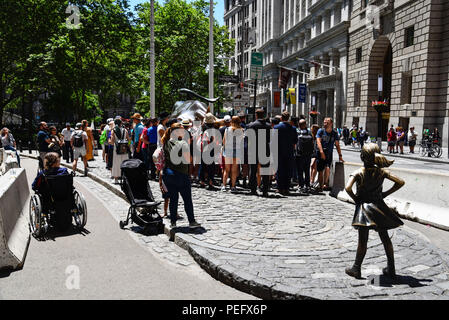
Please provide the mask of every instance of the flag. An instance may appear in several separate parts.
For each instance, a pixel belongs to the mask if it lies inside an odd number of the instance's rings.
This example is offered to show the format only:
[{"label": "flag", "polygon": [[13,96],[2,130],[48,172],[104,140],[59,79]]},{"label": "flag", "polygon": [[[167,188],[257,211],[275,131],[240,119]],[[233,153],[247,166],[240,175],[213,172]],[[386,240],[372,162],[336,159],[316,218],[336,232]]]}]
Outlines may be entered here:
[{"label": "flag", "polygon": [[294,88],[289,88],[289,94],[290,104],[295,105],[296,105],[296,89]]},{"label": "flag", "polygon": [[280,69],[278,85],[280,89],[286,89],[291,76],[291,71],[283,68],[281,67]]}]

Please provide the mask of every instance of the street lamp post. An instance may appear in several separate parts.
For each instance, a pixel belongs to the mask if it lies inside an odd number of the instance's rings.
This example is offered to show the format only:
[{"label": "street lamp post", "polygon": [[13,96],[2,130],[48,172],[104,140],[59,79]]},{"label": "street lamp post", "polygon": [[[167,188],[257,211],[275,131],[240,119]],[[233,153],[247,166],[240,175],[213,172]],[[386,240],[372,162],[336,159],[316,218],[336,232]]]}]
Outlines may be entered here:
[{"label": "street lamp post", "polygon": [[[209,41],[209,98],[213,100],[214,94],[214,42],[214,37],[213,32],[214,22],[213,11],[214,7],[213,0],[210,0],[210,20]],[[210,111],[213,115],[214,113],[214,107],[213,103],[209,103]]]},{"label": "street lamp post", "polygon": [[155,59],[154,26],[154,0],[151,0],[151,4],[150,25],[150,113],[152,118],[155,118]]}]

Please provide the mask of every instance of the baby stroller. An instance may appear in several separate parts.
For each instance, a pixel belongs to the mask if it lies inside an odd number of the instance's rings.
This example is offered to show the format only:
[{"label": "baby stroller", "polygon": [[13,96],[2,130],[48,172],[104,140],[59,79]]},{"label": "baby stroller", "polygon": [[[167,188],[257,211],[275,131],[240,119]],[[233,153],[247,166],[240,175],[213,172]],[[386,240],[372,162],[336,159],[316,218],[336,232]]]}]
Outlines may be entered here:
[{"label": "baby stroller", "polygon": [[[164,229],[162,218],[158,213],[157,207],[161,202],[155,202],[149,183],[148,173],[143,162],[138,159],[127,159],[121,165],[121,188],[131,205],[130,207],[125,221],[120,221],[119,225],[122,230],[127,225],[130,220],[143,228],[143,234],[154,234],[163,233]],[[140,208],[140,213],[136,210]]]}]

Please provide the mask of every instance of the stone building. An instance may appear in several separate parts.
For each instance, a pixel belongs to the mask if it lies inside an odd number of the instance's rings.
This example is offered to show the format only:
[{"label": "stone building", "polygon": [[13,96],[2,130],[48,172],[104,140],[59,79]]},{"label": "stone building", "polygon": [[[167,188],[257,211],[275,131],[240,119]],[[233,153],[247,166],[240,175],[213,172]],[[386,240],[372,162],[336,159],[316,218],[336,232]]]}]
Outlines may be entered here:
[{"label": "stone building", "polygon": [[[346,78],[349,19],[352,5],[352,0],[258,0],[257,51],[264,53],[264,61],[263,80],[258,90],[258,105],[267,109],[270,114],[279,114],[284,109],[290,110],[291,115],[308,114],[310,110],[316,110],[321,114],[314,120],[321,124],[325,115],[336,119],[336,124],[341,124],[344,120],[346,100]],[[296,105],[279,105],[276,97],[283,96],[278,86],[280,65],[300,72],[293,72],[287,88],[296,88]],[[308,88],[306,103],[299,103],[298,87],[300,83],[306,83]],[[311,61],[327,65],[312,64]]]},{"label": "stone building", "polygon": [[[438,128],[443,137],[443,143],[447,146],[449,106],[449,1],[445,0],[355,0],[351,18],[351,26],[349,30],[348,73],[348,92],[346,125],[354,124],[365,127],[371,135],[378,136],[379,130],[385,140],[389,125],[401,126],[407,129],[413,125],[419,134],[425,128],[433,129]],[[385,101],[389,103],[381,109],[375,109],[372,105],[372,101]]]},{"label": "stone building", "polygon": [[256,44],[253,37],[257,24],[257,0],[225,0],[224,20],[230,34],[230,38],[235,39],[236,46],[232,56],[229,57],[228,64],[229,69],[237,75],[241,75],[241,80],[245,81],[249,81],[249,68],[251,52],[255,51]]}]

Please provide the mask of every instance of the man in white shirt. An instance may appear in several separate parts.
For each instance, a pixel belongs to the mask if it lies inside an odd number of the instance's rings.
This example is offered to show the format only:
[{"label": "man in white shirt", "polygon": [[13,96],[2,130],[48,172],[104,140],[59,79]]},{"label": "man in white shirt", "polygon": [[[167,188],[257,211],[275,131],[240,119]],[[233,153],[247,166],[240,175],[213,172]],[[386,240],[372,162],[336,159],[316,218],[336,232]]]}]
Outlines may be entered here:
[{"label": "man in white shirt", "polygon": [[76,130],[72,133],[71,140],[71,145],[74,150],[74,160],[72,168],[73,174],[76,174],[77,162],[79,157],[81,156],[83,161],[85,170],[84,175],[87,176],[88,169],[87,169],[86,146],[88,139],[86,132],[81,129],[82,125],[81,123],[77,123],[75,128]]},{"label": "man in white shirt", "polygon": [[75,129],[71,128],[70,123],[66,123],[66,128],[64,128],[61,132],[64,138],[63,159],[65,159],[67,163],[73,162],[74,158],[73,149],[71,145],[71,138],[74,131],[74,130]]}]

